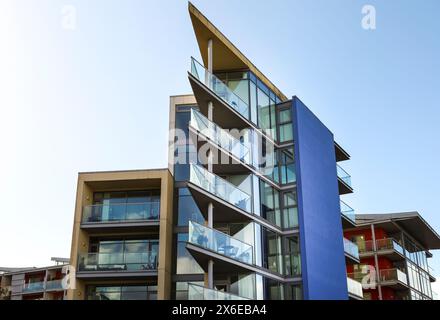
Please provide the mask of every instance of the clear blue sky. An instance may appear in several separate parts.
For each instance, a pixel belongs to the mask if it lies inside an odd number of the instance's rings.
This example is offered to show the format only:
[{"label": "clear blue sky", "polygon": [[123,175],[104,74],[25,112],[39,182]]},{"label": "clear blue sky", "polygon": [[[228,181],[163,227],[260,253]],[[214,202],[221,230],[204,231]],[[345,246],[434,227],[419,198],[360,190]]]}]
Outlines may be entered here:
[{"label": "clear blue sky", "polygon": [[[184,0],[165,1],[3,0],[0,5],[0,131],[2,180],[0,184],[1,219],[0,266],[48,265],[50,256],[69,256],[77,173],[84,171],[166,167],[169,95],[191,93],[187,77],[190,55],[200,57]],[[335,0],[244,1],[228,0],[220,1],[194,0],[194,4],[252,61],[288,96],[298,95],[331,130],[340,144],[352,155],[352,160],[342,165],[351,173],[355,193],[345,198],[359,213],[374,213],[418,210],[434,228],[440,230],[438,209],[440,170],[439,96],[440,90],[440,19],[440,2],[436,0],[353,1]],[[377,11],[377,30],[368,32],[361,27],[361,9],[364,4],[373,4]],[[77,11],[77,26],[75,31],[62,29],[62,7],[73,4]],[[440,272],[440,254],[431,261]]]}]

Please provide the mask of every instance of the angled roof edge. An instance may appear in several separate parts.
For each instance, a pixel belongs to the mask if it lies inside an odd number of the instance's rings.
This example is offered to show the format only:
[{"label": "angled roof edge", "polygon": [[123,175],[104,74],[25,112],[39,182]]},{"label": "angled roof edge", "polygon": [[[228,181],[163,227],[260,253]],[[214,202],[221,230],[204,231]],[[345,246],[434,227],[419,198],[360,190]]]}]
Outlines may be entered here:
[{"label": "angled roof edge", "polygon": [[[356,224],[359,226],[365,225],[373,223],[383,223],[390,222],[403,223],[406,228],[410,227],[418,230],[417,234],[411,235],[415,238],[420,238],[421,235],[429,236],[429,241],[426,241],[428,237],[425,237],[424,241],[419,241],[424,243],[430,249],[440,249],[440,236],[422,216],[416,211],[410,212],[393,213],[369,214],[356,214]],[[411,221],[412,220],[414,221],[409,224],[404,224]]]},{"label": "angled roof edge", "polygon": [[284,101],[288,100],[288,98],[266,77],[245,55],[216,27],[190,2],[188,2],[188,7],[194,30],[198,39],[199,48],[203,58],[204,54],[204,50],[202,50],[198,36],[197,31],[194,24],[195,19],[198,21],[221,42],[228,48],[231,53],[235,55],[237,59],[238,59],[250,70],[267,86]]}]

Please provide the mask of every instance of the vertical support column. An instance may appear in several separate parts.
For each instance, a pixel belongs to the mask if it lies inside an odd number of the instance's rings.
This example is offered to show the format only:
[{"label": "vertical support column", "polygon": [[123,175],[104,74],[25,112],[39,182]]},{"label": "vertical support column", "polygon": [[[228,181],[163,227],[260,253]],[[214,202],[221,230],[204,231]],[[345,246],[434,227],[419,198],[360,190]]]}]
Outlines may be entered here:
[{"label": "vertical support column", "polygon": [[[213,271],[214,263],[211,258],[208,262],[208,288],[213,290],[214,286],[214,282]],[[213,215],[214,207],[212,201],[208,205],[208,219],[207,223],[209,228],[213,229]],[[212,40],[209,40],[208,49],[208,68],[212,73]],[[209,149],[208,162],[208,171],[212,173],[213,171],[213,151]],[[210,123],[212,126],[213,116],[213,105],[212,101],[208,101],[208,118],[211,122]],[[211,127],[210,130],[214,130]],[[211,239],[212,242],[215,239]]]},{"label": "vertical support column", "polygon": [[213,41],[214,40],[210,39],[208,41],[208,70],[212,75],[213,69]]},{"label": "vertical support column", "polygon": [[373,245],[374,256],[376,273],[376,279],[378,286],[378,290],[379,300],[383,300],[382,295],[382,290],[380,282],[380,276],[378,260],[377,254],[377,250],[375,233],[375,229],[374,224],[371,224],[371,229]]}]

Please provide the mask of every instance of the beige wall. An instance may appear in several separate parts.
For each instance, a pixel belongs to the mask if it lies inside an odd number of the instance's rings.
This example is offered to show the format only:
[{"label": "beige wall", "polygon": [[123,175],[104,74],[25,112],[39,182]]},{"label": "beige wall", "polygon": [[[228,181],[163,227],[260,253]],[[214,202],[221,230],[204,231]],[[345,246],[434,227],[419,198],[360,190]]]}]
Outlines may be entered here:
[{"label": "beige wall", "polygon": [[[169,299],[171,283],[172,229],[173,224],[172,220],[173,214],[173,179],[168,169],[117,171],[110,172],[80,173],[78,177],[76,200],[72,236],[70,262],[72,266],[77,266],[78,254],[88,252],[89,236],[88,232],[80,228],[82,216],[82,210],[84,206],[92,204],[94,191],[126,190],[143,188],[160,187],[161,191],[160,225],[159,230],[159,254],[158,277],[157,281],[158,289],[158,299]],[[86,282],[82,280],[77,279],[76,284],[76,289],[68,290],[66,299],[71,300],[84,300],[86,295]],[[127,230],[121,230],[117,235],[127,233]],[[117,278],[111,282],[105,283],[117,283]]]}]

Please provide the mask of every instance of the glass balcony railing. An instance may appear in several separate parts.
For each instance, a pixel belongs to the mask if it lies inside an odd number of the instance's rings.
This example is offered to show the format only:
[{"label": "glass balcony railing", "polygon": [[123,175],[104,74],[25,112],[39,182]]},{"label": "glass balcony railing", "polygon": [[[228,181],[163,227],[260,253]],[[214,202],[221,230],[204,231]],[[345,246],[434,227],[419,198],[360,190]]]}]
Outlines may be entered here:
[{"label": "glass balcony railing", "polygon": [[380,239],[376,240],[376,249],[377,251],[388,250],[394,250],[398,252],[403,255],[404,255],[404,251],[402,247],[398,242],[391,238],[386,238],[388,239]]},{"label": "glass balcony railing", "polygon": [[347,277],[347,284],[348,292],[353,295],[357,297],[363,298],[363,294],[362,285],[361,283],[349,277]]},{"label": "glass balcony railing", "polygon": [[351,177],[341,166],[337,164],[337,176],[347,185],[351,188],[352,187],[351,182]]},{"label": "glass balcony railing", "polygon": [[191,115],[190,126],[198,131],[222,148],[226,150],[239,159],[247,164],[252,165],[251,154],[248,147],[238,139],[233,136],[227,131],[221,128],[197,111],[192,108]]},{"label": "glass balcony railing", "polygon": [[353,209],[344,202],[341,199],[340,201],[340,207],[342,215],[343,215],[354,223],[356,222],[354,209]]},{"label": "glass balcony railing", "polygon": [[46,284],[46,290],[63,290],[62,281],[61,279],[57,279],[59,280],[55,280],[47,281]]},{"label": "glass balcony railing", "polygon": [[380,270],[379,273],[379,279],[381,282],[396,281],[403,282],[401,283],[407,284],[407,277],[405,273],[398,269],[394,268],[395,269],[388,269]]},{"label": "glass balcony railing", "polygon": [[[380,239],[376,240],[376,251],[394,250],[398,252],[403,255],[404,254],[404,250],[403,249],[398,242],[391,238],[388,238],[384,239]],[[368,240],[366,241],[358,241],[357,245],[360,253],[366,253],[373,252],[374,250],[373,242],[372,240]]]},{"label": "glass balcony railing", "polygon": [[23,292],[26,293],[33,292],[37,292],[44,291],[44,281],[37,281],[39,282],[35,282],[25,283],[23,287]]},{"label": "glass balcony railing", "polygon": [[188,283],[188,300],[249,300],[249,299],[242,297],[233,294],[212,289],[207,288],[194,284]]},{"label": "glass balcony railing", "polygon": [[227,257],[246,263],[251,264],[253,263],[253,247],[250,245],[219,231],[203,226],[190,220],[189,225],[189,243],[191,243]]},{"label": "glass balcony railing", "polygon": [[351,241],[345,238],[343,238],[344,246],[344,251],[355,258],[359,259],[359,250],[357,245]]},{"label": "glass balcony railing", "polygon": [[151,201],[153,202],[135,203],[125,203],[103,204],[89,205],[84,207],[82,222],[86,223],[91,222],[105,222],[126,221],[159,220],[160,201]]},{"label": "glass balcony railing", "polygon": [[190,169],[190,182],[193,183],[201,188],[218,197],[247,212],[251,212],[251,196],[246,193],[231,183],[221,178],[210,172],[201,166],[197,165],[191,164]]},{"label": "glass balcony railing", "polygon": [[78,261],[78,271],[83,272],[108,271],[142,271],[157,270],[157,259],[158,255],[157,251],[146,251],[148,252],[130,253],[92,253],[80,254]]},{"label": "glass balcony railing", "polygon": [[203,65],[193,58],[191,58],[191,74],[205,85],[230,106],[239,113],[247,119],[249,118],[249,105],[240,98],[223,82],[214,75],[207,70]]}]

